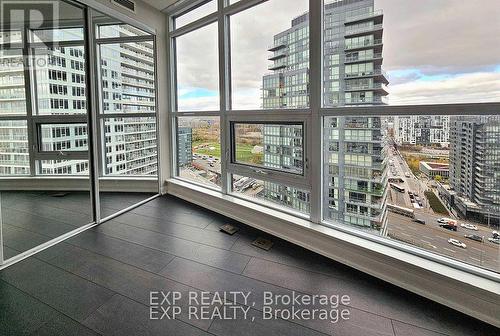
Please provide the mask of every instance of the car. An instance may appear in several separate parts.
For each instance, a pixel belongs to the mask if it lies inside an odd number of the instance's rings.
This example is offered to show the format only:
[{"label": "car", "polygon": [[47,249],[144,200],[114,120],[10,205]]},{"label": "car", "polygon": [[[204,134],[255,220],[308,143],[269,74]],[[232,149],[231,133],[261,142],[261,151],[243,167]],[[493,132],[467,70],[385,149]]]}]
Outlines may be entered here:
[{"label": "car", "polygon": [[492,237],[488,238],[488,241],[493,243],[498,244],[500,245],[500,238],[490,238]]},{"label": "car", "polygon": [[415,219],[412,221],[420,224],[424,224],[424,225],[426,224],[425,220],[421,219]]},{"label": "car", "polygon": [[453,245],[458,247],[466,249],[464,248],[466,248],[466,244],[456,239],[452,238],[450,238],[449,240],[448,238],[448,243],[452,244]]},{"label": "car", "polygon": [[438,221],[436,222],[441,223],[445,223],[446,221],[442,218],[436,220]]},{"label": "car", "polygon": [[468,234],[464,235],[465,238],[473,240],[480,242],[483,242],[483,237],[479,236],[480,235],[471,234]]},{"label": "car", "polygon": [[465,227],[464,228],[476,231],[478,231],[478,229],[476,225],[469,224],[467,223],[463,223],[462,225],[461,223],[461,227]]}]

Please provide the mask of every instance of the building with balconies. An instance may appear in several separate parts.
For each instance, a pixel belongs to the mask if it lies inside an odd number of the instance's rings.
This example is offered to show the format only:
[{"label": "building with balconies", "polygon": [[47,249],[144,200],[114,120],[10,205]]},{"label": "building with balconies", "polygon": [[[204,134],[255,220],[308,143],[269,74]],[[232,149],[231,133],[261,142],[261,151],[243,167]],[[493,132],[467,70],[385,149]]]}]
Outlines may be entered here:
[{"label": "building with balconies", "polygon": [[500,116],[463,116],[450,118],[450,185],[456,193],[454,205],[462,216],[490,223],[498,223],[500,219],[500,200],[498,196],[498,190],[500,190]]},{"label": "building with balconies", "polygon": [[[323,208],[329,220],[337,220],[364,227],[379,230],[386,224],[385,201],[386,197],[385,150],[380,117],[359,118],[343,117],[327,118],[324,123],[325,141],[329,144],[325,157],[325,189],[329,191],[329,198],[324,200]],[[324,56],[323,70],[324,74],[323,102],[325,106],[376,105],[386,104],[388,79],[382,67],[382,53],[383,15],[382,11],[374,11],[374,0],[350,0],[330,3],[325,5]],[[274,72],[263,77],[263,107],[267,109],[278,108],[307,108],[309,104],[309,35],[308,28],[309,14],[306,13],[292,20],[291,28],[274,36],[274,44],[268,49],[272,53],[268,59],[273,62],[268,68]],[[293,198],[294,190],[286,190],[283,197],[276,197],[276,188],[272,187],[272,201]],[[265,158],[264,164],[272,166],[274,164]]]},{"label": "building with balconies", "polygon": [[430,146],[449,147],[450,117],[436,115],[432,116],[428,115],[417,115],[413,116],[394,116],[394,141],[399,145],[417,145]]}]

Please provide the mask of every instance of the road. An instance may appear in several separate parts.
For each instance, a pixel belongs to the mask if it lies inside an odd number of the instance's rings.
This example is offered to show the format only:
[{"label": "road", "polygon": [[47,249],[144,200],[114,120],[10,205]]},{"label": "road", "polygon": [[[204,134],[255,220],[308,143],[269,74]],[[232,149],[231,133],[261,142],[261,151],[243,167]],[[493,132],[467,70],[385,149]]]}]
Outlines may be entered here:
[{"label": "road", "polygon": [[[459,227],[457,232],[439,227],[437,219],[444,217],[432,211],[424,195],[424,191],[429,189],[427,185],[428,181],[417,179],[411,172],[407,164],[401,157],[390,150],[390,159],[392,163],[389,170],[389,177],[400,177],[405,182],[397,184],[405,189],[404,194],[391,188],[389,196],[389,203],[405,207],[414,210],[415,218],[425,220],[425,225],[415,223],[411,218],[389,212],[387,228],[387,234],[393,238],[418,246],[449,257],[496,271],[500,271],[500,246],[487,240],[492,234],[492,230],[484,226],[459,219]],[[418,195],[422,201],[423,208],[415,207],[408,195],[408,190]],[[447,242],[449,238],[456,238],[468,246],[464,249],[453,245]],[[484,237],[482,243],[465,238],[464,234],[474,234]],[[477,225],[477,231],[467,229],[460,226],[466,223]],[[410,177],[406,177],[404,173],[409,173]]]},{"label": "road", "polygon": [[[476,231],[469,230],[461,227],[456,232],[439,227],[435,216],[419,214],[418,217],[426,221],[425,225],[415,223],[411,218],[389,212],[388,219],[388,227],[387,234],[393,238],[427,249],[440,254],[472,264],[477,265],[497,271],[500,271],[500,251],[499,246],[488,241],[484,241],[483,243],[464,238],[464,234],[477,234],[485,237],[485,240],[492,234],[484,230]],[[454,238],[463,242],[468,246],[465,249],[457,247],[447,242],[449,238]]]}]

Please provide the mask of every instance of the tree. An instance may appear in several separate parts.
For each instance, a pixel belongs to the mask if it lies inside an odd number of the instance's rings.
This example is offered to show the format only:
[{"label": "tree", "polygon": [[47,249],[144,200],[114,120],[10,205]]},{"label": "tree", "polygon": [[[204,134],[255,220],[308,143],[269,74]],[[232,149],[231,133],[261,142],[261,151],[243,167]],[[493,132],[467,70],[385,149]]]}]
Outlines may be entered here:
[{"label": "tree", "polygon": [[442,182],[443,178],[441,175],[436,175],[434,178],[434,180],[438,182]]}]

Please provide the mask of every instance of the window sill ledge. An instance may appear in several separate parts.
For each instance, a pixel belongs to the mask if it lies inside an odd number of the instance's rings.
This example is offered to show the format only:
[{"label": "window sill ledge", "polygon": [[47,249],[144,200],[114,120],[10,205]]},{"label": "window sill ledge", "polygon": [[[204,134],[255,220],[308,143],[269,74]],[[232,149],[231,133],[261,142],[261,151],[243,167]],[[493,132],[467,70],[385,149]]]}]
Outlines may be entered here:
[{"label": "window sill ledge", "polygon": [[[377,241],[373,239],[358,236],[303,219],[229,195],[224,195],[220,192],[193,185],[176,179],[169,179],[167,183],[167,193],[201,206],[281,238],[400,287],[496,326],[500,328],[500,275],[493,272],[480,270],[474,273],[438,261],[439,256],[432,260]],[[406,246],[409,251],[417,250]],[[483,272],[487,277],[478,274]]]}]

